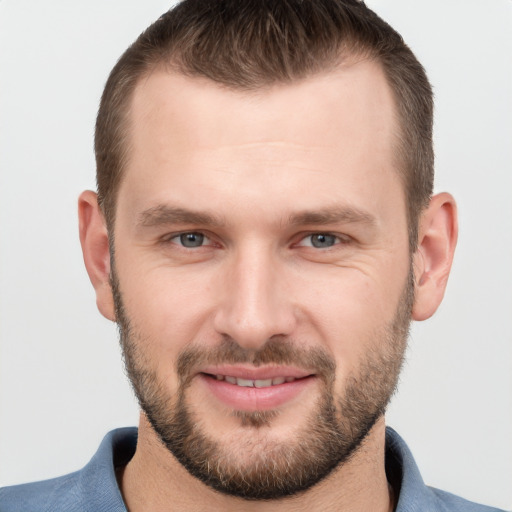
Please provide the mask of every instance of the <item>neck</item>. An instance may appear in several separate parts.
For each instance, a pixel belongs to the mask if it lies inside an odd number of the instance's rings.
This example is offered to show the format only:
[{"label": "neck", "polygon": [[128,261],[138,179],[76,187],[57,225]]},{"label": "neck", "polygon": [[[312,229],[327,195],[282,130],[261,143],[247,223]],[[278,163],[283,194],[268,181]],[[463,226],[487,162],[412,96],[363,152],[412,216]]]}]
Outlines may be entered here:
[{"label": "neck", "polygon": [[158,512],[167,512],[173,510],[188,512],[204,510],[204,504],[209,503],[209,509],[229,512],[243,510],[249,512],[268,512],[275,511],[284,512],[302,510],[327,512],[334,511],[362,512],[370,510],[378,512],[388,512],[394,510],[393,495],[386,478],[384,461],[385,453],[385,427],[384,418],[380,419],[372,429],[363,443],[348,461],[334,471],[325,479],[307,491],[298,495],[274,501],[249,501],[219,493],[204,484],[188,473],[160,441],[143,414],[141,416],[137,448],[134,456],[127,466],[118,472],[119,485],[128,510],[132,512],[147,510]]}]

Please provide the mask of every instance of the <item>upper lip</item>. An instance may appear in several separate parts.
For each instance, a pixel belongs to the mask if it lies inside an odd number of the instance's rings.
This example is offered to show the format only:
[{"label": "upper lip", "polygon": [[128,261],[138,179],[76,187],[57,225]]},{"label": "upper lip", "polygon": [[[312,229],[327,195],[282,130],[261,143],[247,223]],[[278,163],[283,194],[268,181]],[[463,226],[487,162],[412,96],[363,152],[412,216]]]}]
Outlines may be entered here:
[{"label": "upper lip", "polygon": [[265,380],[280,377],[291,377],[298,379],[313,375],[313,372],[303,369],[291,366],[266,366],[260,367],[237,365],[227,365],[214,365],[205,367],[200,369],[198,373],[203,373],[213,375],[218,375],[229,376],[242,379],[253,380]]}]

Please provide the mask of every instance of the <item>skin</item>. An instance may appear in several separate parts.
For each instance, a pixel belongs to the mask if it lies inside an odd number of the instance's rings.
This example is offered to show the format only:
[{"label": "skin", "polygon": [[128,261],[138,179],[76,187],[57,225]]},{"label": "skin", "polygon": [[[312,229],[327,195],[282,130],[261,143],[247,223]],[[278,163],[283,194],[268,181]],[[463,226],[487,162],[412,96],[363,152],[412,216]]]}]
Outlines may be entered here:
[{"label": "skin", "polygon": [[[291,85],[279,85],[257,92],[230,91],[205,80],[156,71],[138,85],[132,101],[129,161],[120,187],[114,228],[116,269],[127,315],[145,342],[144,357],[172,397],[178,385],[174,364],[181,350],[190,344],[213,348],[224,335],[248,350],[259,350],[271,337],[282,336],[308,348],[321,347],[336,361],[335,391],[342,393],[349,376],[356,373],[368,350],[376,349],[373,335],[393,320],[410,268],[404,191],[398,175],[393,147],[397,130],[393,97],[378,64],[363,60]],[[250,502],[220,494],[193,478],[161,444],[146,418],[141,414],[137,452],[119,477],[121,489],[129,510],[314,510],[387,511],[393,506],[384,471],[384,418],[380,419],[352,458],[307,492],[276,502]],[[416,290],[411,318],[422,321],[432,315],[442,300],[456,242],[457,230],[455,202],[449,194],[438,194],[421,216],[418,249],[412,257]],[[84,192],[79,199],[80,232],[86,266],[97,295],[100,313],[114,321],[115,315],[109,280],[110,258],[106,225],[93,192]],[[199,417],[208,421],[209,435],[233,450],[233,457],[244,464],[244,444],[257,441],[196,378],[187,393]],[[279,414],[263,434],[274,442],[294,439],[320,390],[313,380],[297,397],[279,407]],[[157,211],[180,208],[210,214],[217,221],[156,215]],[[191,250],[180,246],[178,234],[197,231],[206,234],[207,244]],[[337,237],[333,246],[322,250],[310,245],[313,233],[330,233]],[[316,220],[304,213],[328,211],[337,215]]]}]

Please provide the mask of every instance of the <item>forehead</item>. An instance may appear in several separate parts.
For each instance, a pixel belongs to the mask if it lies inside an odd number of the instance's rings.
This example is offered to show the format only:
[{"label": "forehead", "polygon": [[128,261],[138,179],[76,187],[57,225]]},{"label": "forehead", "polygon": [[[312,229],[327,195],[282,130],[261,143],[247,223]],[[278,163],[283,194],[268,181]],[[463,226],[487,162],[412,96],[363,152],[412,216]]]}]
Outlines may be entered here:
[{"label": "forehead", "polygon": [[[375,131],[386,130],[390,137],[395,131],[395,107],[392,93],[380,65],[372,60],[358,60],[353,59],[328,72],[288,84],[278,84],[255,90],[232,89],[201,77],[192,78],[160,68],[155,68],[137,84],[131,103],[130,114],[132,142],[147,142],[140,138],[141,133],[132,133],[140,126],[146,129],[164,125],[169,138],[178,136],[180,142],[190,141],[187,131],[193,130],[194,144],[203,142],[207,144],[228,142],[233,130],[242,143],[244,137],[250,142],[278,139],[283,136],[283,127],[287,128],[287,135],[294,137],[296,142],[315,142],[315,136],[307,127],[312,124],[330,127],[329,133],[341,143],[347,131],[361,130],[359,136],[371,137]],[[225,122],[223,127],[212,132],[211,124],[218,123],[220,116]],[[317,133],[319,138],[325,141],[325,133]],[[264,133],[257,133],[263,123],[265,127]]]},{"label": "forehead", "polygon": [[254,91],[232,90],[201,78],[191,78],[157,69],[140,81],[134,92],[129,115],[129,157],[119,194],[128,193],[141,209],[151,207],[150,202],[176,200],[178,190],[190,195],[193,187],[202,193],[197,199],[206,200],[205,191],[208,187],[219,196],[246,194],[247,199],[262,200],[256,193],[263,191],[270,200],[273,190],[290,196],[287,206],[292,207],[292,193],[298,201],[308,201],[307,196],[324,196],[341,186],[354,195],[366,188],[378,190],[384,180],[397,180],[394,150],[397,129],[393,97],[380,66],[372,61],[365,60],[344,65],[334,71],[289,84],[281,84]]}]

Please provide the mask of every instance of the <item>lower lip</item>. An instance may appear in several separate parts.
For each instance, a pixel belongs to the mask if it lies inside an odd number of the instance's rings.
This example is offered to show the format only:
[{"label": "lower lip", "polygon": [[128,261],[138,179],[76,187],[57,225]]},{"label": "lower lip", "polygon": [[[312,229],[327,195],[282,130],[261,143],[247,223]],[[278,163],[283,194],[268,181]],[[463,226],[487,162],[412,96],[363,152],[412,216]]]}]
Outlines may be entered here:
[{"label": "lower lip", "polygon": [[208,388],[213,395],[220,401],[226,405],[234,409],[244,411],[261,411],[274,409],[283,405],[297,397],[305,388],[313,384],[315,377],[311,376],[277,385],[262,388],[250,387],[244,387],[218,380],[205,374],[200,374],[199,378]]}]

